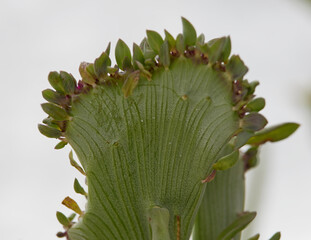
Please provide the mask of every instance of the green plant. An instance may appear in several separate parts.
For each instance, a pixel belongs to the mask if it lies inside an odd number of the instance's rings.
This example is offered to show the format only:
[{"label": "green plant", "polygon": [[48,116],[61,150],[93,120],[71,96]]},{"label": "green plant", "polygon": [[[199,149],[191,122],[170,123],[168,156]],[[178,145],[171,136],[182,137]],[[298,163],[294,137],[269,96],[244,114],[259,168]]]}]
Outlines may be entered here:
[{"label": "green plant", "polygon": [[[74,159],[70,151],[70,163],[85,176],[89,190],[85,191],[76,178],[73,187],[76,192],[84,195],[87,199],[87,207],[83,212],[73,199],[66,197],[62,203],[79,215],[78,221],[74,222],[74,214],[68,217],[57,211],[57,218],[64,227],[66,232],[59,232],[58,236],[73,240],[90,239],[125,239],[182,240],[189,239],[195,223],[194,240],[219,239],[239,239],[239,232],[255,217],[255,213],[244,212],[244,171],[256,165],[258,147],[268,141],[276,141],[286,138],[297,129],[298,125],[293,122],[262,130],[268,122],[259,112],[265,105],[264,98],[255,98],[254,91],[259,82],[250,82],[243,78],[248,69],[238,55],[230,56],[231,42],[229,37],[216,38],[206,43],[202,33],[199,37],[190,22],[182,17],[183,33],[175,38],[165,30],[165,40],[156,32],[148,30],[147,36],[139,45],[133,44],[133,54],[122,40],[118,41],[115,49],[116,65],[111,67],[110,46],[92,63],[81,63],[79,70],[82,79],[77,82],[72,75],[65,72],[50,72],[48,79],[54,90],[48,89],[43,91],[43,96],[48,102],[41,105],[43,109],[49,116],[38,127],[43,135],[61,140],[54,148],[59,149],[69,143],[77,155],[82,167]],[[239,151],[245,144],[250,148],[245,152]]]}]

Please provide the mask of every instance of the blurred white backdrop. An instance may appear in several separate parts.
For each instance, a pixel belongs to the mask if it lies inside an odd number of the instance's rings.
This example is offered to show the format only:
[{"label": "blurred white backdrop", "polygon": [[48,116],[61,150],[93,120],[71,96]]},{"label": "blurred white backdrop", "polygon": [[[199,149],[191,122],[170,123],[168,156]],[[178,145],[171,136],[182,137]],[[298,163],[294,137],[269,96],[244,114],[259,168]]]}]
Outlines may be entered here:
[{"label": "blurred white backdrop", "polygon": [[39,105],[43,102],[41,91],[49,87],[47,76],[51,70],[65,70],[72,73],[78,78],[78,67],[81,61],[92,61],[103,52],[110,40],[113,48],[119,37],[131,46],[133,42],[139,43],[145,35],[145,29],[151,29],[163,33],[164,28],[176,36],[182,30],[180,17],[184,16],[193,23],[199,33],[203,32],[208,39],[230,34],[233,46],[232,52],[240,55],[250,70],[247,76],[250,80],[259,80],[261,84],[257,89],[257,95],[265,97],[267,105],[263,112],[271,124],[289,121],[299,122],[302,126],[292,137],[285,141],[274,144],[267,144],[262,152],[260,166],[247,174],[247,195],[246,210],[258,210],[258,216],[243,236],[247,237],[260,231],[262,239],[268,239],[275,231],[281,231],[283,239],[310,239],[311,195],[311,106],[306,104],[306,93],[311,90],[311,3],[306,0],[263,0],[259,1],[237,0],[206,1],[201,0],[183,1],[157,1],[135,0],[131,1],[67,0],[44,1],[40,0],[0,0],[0,68],[1,72],[0,117],[1,134],[0,147],[0,240],[44,240],[56,239],[55,233],[61,229],[55,217],[56,210],[70,213],[60,204],[64,197],[71,196],[83,204],[83,198],[74,193],[72,185],[75,177],[79,177],[79,173],[70,166],[68,158],[69,147],[57,151],[52,148],[58,141],[45,138],[38,133],[37,125],[45,116]]}]

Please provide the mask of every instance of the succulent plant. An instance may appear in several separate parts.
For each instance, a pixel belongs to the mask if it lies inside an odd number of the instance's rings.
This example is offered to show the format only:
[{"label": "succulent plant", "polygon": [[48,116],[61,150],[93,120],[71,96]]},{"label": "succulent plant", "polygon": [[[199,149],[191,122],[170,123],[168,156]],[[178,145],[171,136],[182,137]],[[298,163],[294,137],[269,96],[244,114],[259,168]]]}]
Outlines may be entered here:
[{"label": "succulent plant", "polygon": [[[164,38],[155,31],[147,30],[147,37],[138,45],[134,43],[132,54],[126,43],[120,39],[115,46],[116,65],[112,66],[110,56],[110,43],[104,52],[92,63],[82,62],[79,68],[81,79],[77,82],[71,74],[63,71],[50,73],[48,79],[53,89],[43,90],[43,98],[49,102],[41,104],[48,117],[37,127],[44,136],[61,140],[54,148],[60,149],[69,144],[77,155],[79,163],[74,160],[72,150],[69,155],[71,165],[86,177],[87,190],[75,179],[74,188],[77,193],[84,195],[87,199],[86,207],[83,211],[72,198],[66,197],[62,203],[79,215],[77,221],[74,214],[68,217],[57,211],[57,218],[66,230],[56,235],[72,240],[106,240],[119,239],[188,240],[193,230],[195,240],[220,239],[240,239],[240,232],[255,216],[255,212],[244,212],[244,172],[255,165],[258,148],[267,141],[273,142],[286,138],[298,128],[298,124],[288,123],[266,129],[267,119],[258,112],[266,106],[264,98],[256,98],[254,92],[258,82],[250,82],[244,78],[248,69],[238,55],[231,55],[231,37],[216,38],[206,42],[203,34],[197,36],[196,30],[188,20],[182,17],[183,33],[174,38],[166,29]],[[247,144],[248,150],[239,150]],[[258,239],[258,234],[251,239]]]}]

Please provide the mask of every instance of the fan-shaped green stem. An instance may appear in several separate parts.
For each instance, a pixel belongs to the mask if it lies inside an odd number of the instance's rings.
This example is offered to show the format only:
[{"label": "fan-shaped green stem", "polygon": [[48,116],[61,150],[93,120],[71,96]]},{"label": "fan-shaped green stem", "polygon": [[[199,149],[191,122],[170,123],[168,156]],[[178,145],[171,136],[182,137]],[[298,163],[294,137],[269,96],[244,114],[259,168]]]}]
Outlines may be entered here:
[{"label": "fan-shaped green stem", "polygon": [[212,172],[212,165],[220,156],[221,150],[239,128],[239,117],[232,109],[232,82],[219,71],[215,70],[209,65],[198,64],[181,56],[168,69],[155,72],[150,81],[140,81],[131,96],[125,99],[121,89],[122,85],[99,86],[80,96],[72,105],[71,114],[73,119],[67,124],[66,137],[75,151],[86,173],[89,190],[88,195],[88,206],[81,221],[69,230],[69,235],[72,240],[81,239],[151,239],[151,234],[149,230],[148,209],[155,205],[169,210],[169,231],[171,239],[185,240],[189,238],[205,185],[201,181]]}]

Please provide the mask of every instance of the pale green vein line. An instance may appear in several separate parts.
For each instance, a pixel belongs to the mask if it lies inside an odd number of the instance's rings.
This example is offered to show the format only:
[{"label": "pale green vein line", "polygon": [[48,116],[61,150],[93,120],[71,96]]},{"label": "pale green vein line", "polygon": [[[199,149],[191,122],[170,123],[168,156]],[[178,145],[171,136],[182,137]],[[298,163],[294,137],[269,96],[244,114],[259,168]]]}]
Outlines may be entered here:
[{"label": "pale green vein line", "polygon": [[[127,116],[127,112],[129,112],[130,117],[132,120],[132,114],[130,110],[131,107],[126,100],[123,100],[122,103],[123,110],[124,114],[124,118],[127,130],[127,136],[128,150],[131,154],[132,152],[132,148],[135,152],[133,153],[136,155],[136,159],[134,160],[137,166],[138,182],[140,186],[140,188],[143,193],[143,195],[145,195],[143,191],[145,190],[142,184],[143,184],[141,173],[141,168],[139,163],[141,162],[138,152],[137,143],[136,141],[130,141],[133,139],[137,139],[136,135],[135,126],[131,127],[129,117]],[[128,108],[125,108],[125,103],[127,104]],[[134,145],[133,149],[132,147],[131,142]]]},{"label": "pale green vein line", "polygon": [[[115,126],[116,130],[113,130],[120,134],[120,129],[117,123],[119,122],[119,119],[116,119],[115,116],[114,112],[109,106],[106,101],[108,100],[103,97],[109,98],[108,99],[110,100],[110,104],[113,104],[116,100],[116,98],[114,102],[111,98],[108,93],[107,91],[106,93],[102,98],[102,99],[101,103],[105,106],[109,113],[111,113],[110,118],[106,113],[106,120],[109,124],[110,125],[114,125],[111,123],[115,123]],[[116,111],[120,108],[115,108],[115,112]],[[105,114],[105,112],[103,109],[102,113]],[[112,118],[115,121],[111,121]]]},{"label": "pale green vein line", "polygon": [[[132,226],[138,226],[140,230],[140,234],[143,235],[143,227],[141,226],[141,222],[138,217],[137,213],[138,212],[133,210],[138,208],[137,207],[137,206],[138,205],[133,203],[132,198],[129,198],[130,204],[133,207],[129,209],[132,211],[132,216],[134,215],[136,220],[136,224]],[[142,197],[140,196],[138,197],[135,193],[133,185],[133,181],[131,181],[131,179],[126,180],[125,178],[124,180],[124,175],[122,176],[125,183],[129,182],[131,190],[132,196],[135,198],[142,199]],[[118,151],[117,150],[118,156],[118,158],[121,160],[120,152]],[[126,164],[128,171],[130,168],[128,164],[128,161],[126,161]],[[127,190],[130,188],[126,188],[127,193],[129,193],[126,195],[130,196],[130,192]],[[123,152],[123,154],[126,155],[126,154],[122,148]],[[136,201],[135,199],[135,203],[137,203]],[[124,158],[125,160],[127,159],[125,158]],[[135,209],[134,206],[135,206],[136,206]],[[133,195],[134,193],[134,197]],[[142,207],[141,205],[140,207]]]},{"label": "pale green vein line", "polygon": [[146,143],[144,135],[146,134],[144,131],[143,124],[145,124],[144,118],[143,120],[142,118],[139,109],[136,102],[133,102],[134,109],[136,110],[136,114],[138,117],[139,132],[141,141],[140,147],[143,157],[142,156],[143,162],[142,160],[145,175],[146,189],[149,189],[148,173],[148,169],[146,168],[147,160],[145,154],[144,144]]},{"label": "pale green vein line", "polygon": [[[129,209],[132,211],[132,215],[134,215],[136,219],[136,223],[138,223],[132,226],[138,226],[140,230],[140,233],[142,236],[144,231],[142,226],[141,225],[142,222],[140,221],[136,211],[133,210],[138,208],[137,207],[137,202],[135,199],[135,204],[131,201],[133,199],[129,197],[130,205],[133,207]],[[127,179],[127,181],[122,174],[123,179],[125,183],[129,182],[131,190],[131,195],[135,198],[142,199],[141,193],[138,197],[135,193],[134,187],[133,186],[133,182],[131,179]],[[118,151],[117,150],[118,156],[118,158],[121,160],[120,152]],[[130,168],[128,164],[128,161],[126,161],[126,164],[128,171]],[[130,192],[128,190],[128,186],[126,189],[128,194],[126,195],[130,196]],[[124,155],[126,156],[124,149],[121,149]],[[127,159],[125,158],[124,158],[125,160]],[[129,176],[130,178],[130,173]],[[142,207],[141,205],[140,207]],[[136,178],[135,179],[136,181]],[[141,189],[140,190],[141,192]],[[136,191],[137,193],[137,190]]]},{"label": "pale green vein line", "polygon": [[[103,98],[107,97],[110,101],[110,104],[114,106],[116,110],[117,109],[119,108],[119,105],[115,103],[117,102],[114,100],[120,97],[124,97],[122,96],[120,96],[117,92],[117,91],[116,87],[113,87],[108,90],[112,90],[110,91],[106,91],[104,90],[102,91],[103,93],[99,95],[102,99],[102,100],[106,100]],[[114,96],[110,96],[111,93]]]},{"label": "pale green vein line", "polygon": [[184,73],[183,70],[186,69],[186,61],[182,60],[184,61],[180,61],[181,66],[180,67],[181,71],[170,71],[174,77],[174,81],[177,81],[180,85],[181,89],[185,89],[185,85],[189,84],[188,83],[188,81],[183,81],[183,77]]},{"label": "pale green vein line", "polygon": [[[182,157],[178,163],[177,165],[177,169],[175,178],[176,182],[175,187],[176,185],[177,189],[181,187],[181,181],[182,179],[180,175],[181,174],[177,175],[177,174],[181,172],[180,167],[181,166],[183,166],[182,168],[184,168],[184,165],[188,160],[187,155],[187,148],[189,145],[189,139],[188,135],[192,134],[193,133],[189,130],[192,125],[193,127],[193,122],[191,121],[195,121],[196,118],[197,120],[197,115],[201,113],[199,111],[195,111],[193,110],[190,114],[188,122],[186,119],[188,115],[188,112],[189,106],[187,101],[187,106],[184,117],[183,122],[184,122],[184,126],[186,126],[183,130],[183,134],[182,141],[180,145],[180,148],[182,153]],[[202,100],[196,104],[193,108],[194,109],[198,108],[202,101],[204,100]],[[179,181],[179,185],[178,183]]]},{"label": "pale green vein line", "polygon": [[[93,137],[95,135],[91,134],[88,134],[90,133],[83,128],[84,127],[79,126],[77,122],[75,122],[77,126],[82,131],[77,131],[80,132],[84,131],[86,135],[84,136],[88,135],[89,142],[93,142],[92,146],[96,147],[97,148],[99,153],[100,153],[100,156],[104,156],[104,155],[101,151],[97,143]],[[111,209],[113,209],[115,214],[120,220],[123,226],[125,227],[121,217],[119,216],[118,211],[117,212],[115,208],[114,210],[113,204],[112,204],[102,188],[101,184],[99,184],[100,189],[102,189],[102,191],[105,195],[107,200],[109,203],[111,207]],[[106,176],[106,175],[102,168],[102,163],[101,165],[98,161],[98,157],[95,157],[94,153],[93,152],[94,158],[97,162],[97,166],[99,166],[99,168],[98,168],[101,172],[103,177]],[[114,225],[118,230],[118,228],[112,217],[111,217],[109,213],[109,216],[114,224]],[[94,174],[93,174],[96,180],[97,178],[95,174]],[[92,173],[90,170],[89,172],[90,176]],[[109,172],[106,168],[107,172],[106,170],[107,174]],[[102,205],[104,208],[105,209],[104,205],[102,203]],[[115,193],[113,190],[112,192],[115,194]],[[109,212],[106,209],[107,213]]]},{"label": "pale green vein line", "polygon": [[201,89],[207,89],[207,84],[209,75],[208,77],[207,73],[208,75],[208,68],[205,66],[200,66],[200,75],[198,77],[200,80],[197,81],[198,83],[196,87],[193,91],[196,92],[200,92]]},{"label": "pale green vein line", "polygon": [[[117,97],[124,97],[122,96],[115,96],[114,95],[115,99],[111,99],[113,98],[109,95],[111,93],[108,91],[104,92],[107,93],[103,96],[105,96],[110,100],[110,104],[114,105],[115,107],[116,112],[119,108],[120,107],[116,104],[115,104]],[[113,113],[112,109],[110,109],[106,103],[105,99],[102,100],[103,104],[105,104],[106,108],[112,113]],[[114,114],[112,114],[112,118],[116,121],[114,122],[117,123],[119,122],[119,120],[114,117]],[[120,128],[119,130],[118,124],[116,124],[116,126],[118,130],[119,134],[120,132]]]},{"label": "pale green vein line", "polygon": [[[110,127],[114,130],[111,132],[117,132],[117,129],[116,130],[113,124],[113,120],[112,122],[111,120],[107,113],[103,110],[102,109],[101,113],[104,117],[103,118],[97,117],[103,120],[105,125],[106,124],[107,124],[106,129],[109,129]],[[90,110],[88,109],[93,108],[95,111],[95,108],[91,105],[85,106],[82,102],[81,100],[80,104],[89,114],[86,116],[94,116],[94,113]],[[93,118],[95,122],[96,122],[98,126],[102,126],[104,124],[101,122],[100,122],[95,118]],[[76,118],[77,118],[77,116],[73,117]],[[87,120],[84,121],[88,122]],[[117,128],[117,126],[115,127]]]},{"label": "pale green vein line", "polygon": [[162,139],[159,153],[160,169],[161,173],[163,173],[158,176],[159,177],[158,181],[161,183],[158,185],[159,191],[158,197],[159,195],[161,200],[163,199],[162,191],[163,183],[164,170],[165,160],[163,156],[163,151],[165,154],[166,148],[164,148],[166,142],[164,139],[167,134],[165,130],[166,126],[167,108],[168,99],[167,88],[164,86],[167,84],[167,80],[166,71],[162,74],[165,76],[163,80],[163,82],[161,82],[161,87],[163,91],[162,95],[161,104],[161,124],[159,128],[161,130],[160,135],[160,139]]},{"label": "pale green vein line", "polygon": [[[214,120],[212,120],[200,136],[197,136],[198,141],[196,142],[201,143],[202,141],[203,136],[208,132],[209,133],[210,133],[209,129],[212,128],[213,128],[212,133],[211,133],[209,138],[207,142],[206,143],[204,150],[203,150],[200,159],[199,157],[200,161],[199,163],[201,163],[202,156],[205,151],[205,149],[209,146],[209,149],[212,149],[213,144],[211,147],[209,144],[209,141],[215,131],[219,131],[218,126],[224,124],[222,123],[228,119],[225,119],[222,121],[219,120],[227,113],[225,113],[221,115],[216,117]],[[209,155],[211,154],[207,154],[205,155],[208,160],[213,159],[213,156]],[[187,179],[189,174],[189,172],[188,171],[186,176],[183,175],[183,179]],[[211,164],[209,163],[208,164],[207,160],[205,166],[207,166]],[[214,128],[213,126],[215,122],[217,124]],[[186,182],[183,184],[187,184],[187,182]],[[201,166],[202,168],[202,165],[198,165]]]},{"label": "pale green vein line", "polygon": [[[170,121],[166,124],[168,125],[167,131],[167,135],[166,142],[165,141],[166,148],[164,157],[165,161],[165,165],[163,167],[163,174],[162,176],[164,179],[165,186],[162,187],[162,190],[164,190],[164,194],[162,193],[163,196],[167,196],[168,192],[169,180],[168,182],[169,176],[169,172],[170,162],[173,160],[169,158],[168,155],[171,151],[173,145],[172,140],[173,142],[172,138],[174,135],[175,119],[175,115],[180,112],[179,111],[178,106],[182,103],[178,100],[180,99],[176,99],[174,105],[172,103],[171,105],[175,106],[173,107],[173,111],[170,117]],[[171,83],[172,84],[170,80],[169,83]],[[165,171],[165,175],[164,173]]]},{"label": "pale green vein line", "polygon": [[[141,118],[135,120],[135,116],[136,116],[133,112],[132,107],[129,107],[128,109],[131,117],[132,125],[132,130],[131,135],[132,133],[132,138],[136,140],[132,140],[129,142],[133,142],[135,146],[136,154],[136,158],[138,161],[139,170],[138,173],[140,176],[141,190],[142,188],[143,194],[145,197],[146,195],[147,188],[146,188],[145,184],[147,177],[146,168],[144,159],[141,158],[140,150],[138,142],[140,142],[140,145],[144,144],[143,143],[141,139],[139,138],[139,134],[137,130],[138,129],[137,125],[139,121],[140,123]],[[135,105],[134,101],[133,100],[132,105]],[[144,173],[144,176],[141,176],[141,173]],[[141,179],[144,178],[144,181]]]},{"label": "pale green vein line", "polygon": [[[177,101],[174,108],[173,113],[170,114],[170,116],[166,115],[164,116],[168,116],[167,117],[165,125],[167,126],[166,135],[166,137],[164,143],[164,154],[162,157],[163,164],[162,167],[162,175],[161,177],[163,181],[162,180],[161,189],[161,194],[162,198],[166,198],[167,196],[166,190],[168,183],[167,178],[168,180],[169,161],[170,163],[171,159],[168,159],[167,155],[168,153],[171,149],[171,136],[172,126],[174,118],[174,116],[176,113],[176,104],[178,104],[178,101]],[[167,72],[165,72],[165,77],[167,84],[168,85],[172,84],[172,79],[168,78]],[[172,102],[171,98],[170,101],[168,99],[167,102]],[[171,85],[168,89],[172,89]],[[167,99],[169,96],[169,94],[167,94]],[[169,104],[172,106],[173,104],[174,103]],[[167,107],[166,109],[166,113],[167,115]]]},{"label": "pale green vein line", "polygon": [[[152,111],[154,117],[153,121],[154,125],[154,134],[152,137],[155,139],[160,139],[158,129],[158,118],[159,120],[158,113],[158,95],[155,87],[153,87],[152,96],[151,100],[152,98],[151,107],[152,105],[154,109],[153,113]],[[157,143],[153,141],[152,143],[153,151],[153,158],[155,162],[157,163],[153,162],[153,169],[150,170],[153,172],[153,180],[154,178],[153,185],[154,183],[153,190],[153,199],[155,199],[155,194],[157,194],[155,190],[156,189],[157,181],[159,179],[156,179],[158,170],[159,170],[159,162],[160,162],[158,158],[159,156],[157,155],[159,151],[158,146],[159,146],[158,143]]]},{"label": "pale green vein line", "polygon": [[105,229],[103,231],[102,227],[100,227],[97,223],[93,222],[93,226],[94,224],[96,228],[99,229],[99,230],[102,234],[102,236],[105,236],[107,240],[108,239],[108,235],[106,235],[106,231],[110,232],[109,237],[113,236],[113,234],[110,229],[108,225],[98,216],[94,213],[88,212],[87,214],[91,216],[93,216],[87,219],[87,220],[91,222],[92,222],[92,219],[95,218],[102,224]]},{"label": "pale green vein line", "polygon": [[[78,144],[77,141],[73,140],[75,139],[74,137],[69,139],[70,140],[69,142],[72,147],[77,154],[78,156],[79,161],[81,164],[84,170],[87,172],[88,168],[86,162],[81,162],[80,158],[81,159],[87,159],[86,156],[87,156],[84,151],[82,147],[79,146],[85,146],[85,144],[81,143],[83,144]],[[81,141],[81,139],[85,140],[82,138],[80,138]]]},{"label": "pale green vein line", "polygon": [[[112,214],[115,213],[114,215],[116,215],[119,220],[118,222],[120,222],[123,227],[123,228],[122,232],[126,231],[126,228],[121,218],[114,207],[114,205],[112,205],[109,199],[109,195],[106,195],[101,183],[93,172],[91,172],[89,173],[90,177],[93,176],[94,180],[92,181],[96,181],[98,187],[96,187],[95,182],[89,183],[90,185],[93,184],[94,186],[93,190],[98,200],[98,201],[109,218],[115,229],[113,232],[115,237],[117,232],[120,237],[122,236],[120,229],[119,230],[120,225],[118,226],[111,215],[110,211],[105,207],[105,205],[102,200],[101,196],[96,189],[100,189],[101,191],[105,196],[105,198],[108,202],[110,206],[108,207],[113,210]],[[108,226],[112,227],[111,225]]]},{"label": "pale green vein line", "polygon": [[[225,137],[223,138],[227,140],[222,142],[224,143],[218,145],[221,146],[218,149],[214,154],[216,156],[212,159],[217,160],[216,157],[220,152],[224,146],[228,143],[234,133],[234,131],[232,131],[230,135],[225,138]],[[214,148],[212,147],[215,145],[215,141],[214,143],[210,149],[209,151]],[[231,127],[227,127],[229,128],[224,128],[224,131],[228,129],[231,129]],[[216,138],[215,136],[216,139],[219,139],[219,133]]]},{"label": "pale green vein line", "polygon": [[[189,84],[191,84],[191,80],[187,77],[184,76],[187,74],[184,74],[189,72],[189,65],[186,60],[183,60],[180,68],[179,70],[181,71],[174,71],[174,75],[176,75],[176,72],[178,73],[178,79],[176,79],[176,81],[182,83],[180,84],[181,86],[183,91],[187,92],[186,89],[189,88]],[[192,68],[191,70],[193,70]]]},{"label": "pale green vein line", "polygon": [[[189,227],[192,226],[193,226],[195,219],[197,211],[200,205],[199,204],[199,200],[200,202],[201,198],[200,194],[203,194],[203,190],[202,187],[197,184],[196,186],[198,189],[196,193],[192,193],[196,196],[194,200],[194,204],[191,206],[189,210],[188,210],[190,214],[184,219],[184,225],[187,226],[183,229],[189,229],[187,230],[189,231],[184,233],[185,239],[191,235],[192,228]],[[200,182],[199,184],[201,184]]]},{"label": "pale green vein line", "polygon": [[[197,134],[201,126],[201,123],[206,115],[210,108],[210,100],[208,105],[203,102],[207,100],[203,99],[197,104],[203,104],[203,106],[198,112],[196,106],[193,110],[190,116],[194,116],[193,120],[193,123],[189,121],[187,132],[186,132],[185,136],[188,140],[185,152],[185,162],[183,165],[183,170],[180,179],[180,183],[181,183],[180,189],[182,189],[181,186],[188,183],[186,182],[189,180],[185,178],[185,176],[186,172],[190,173],[189,172],[190,167],[189,166],[193,162],[189,159],[193,158],[193,154],[191,150],[192,149],[196,149],[192,147],[197,138]],[[180,191],[179,196],[181,199],[182,195],[182,191]],[[196,126],[197,127],[193,130],[192,126]],[[194,115],[195,110],[196,114]],[[189,155],[191,154],[192,156]]]},{"label": "pale green vein line", "polygon": [[163,171],[167,173],[162,177],[165,179],[165,187],[164,185],[162,189],[165,189],[164,195],[166,196],[170,195],[169,189],[170,185],[170,173],[172,170],[171,168],[170,170],[171,162],[174,160],[169,157],[171,154],[172,148],[174,144],[173,141],[174,134],[176,129],[175,128],[175,116],[178,114],[180,114],[180,111],[178,107],[181,105],[181,100],[177,99],[177,100],[175,103],[174,110],[171,117],[171,121],[168,124],[168,131],[167,129],[168,134],[167,141],[169,141],[168,144],[168,149],[165,153],[165,156],[166,164]]},{"label": "pale green vein line", "polygon": [[[217,124],[214,128],[214,130],[210,132],[210,134],[203,151],[202,152],[200,159],[204,158],[202,157],[203,155],[210,156],[210,152],[214,144],[210,147],[208,153],[205,153],[205,151],[209,148],[207,148],[209,144],[212,137],[214,137],[214,132],[218,130],[218,127],[223,125],[224,121],[225,122],[229,120],[226,118],[226,115],[229,113],[227,112],[224,113],[216,118],[213,122],[212,124],[217,123]],[[223,118],[224,116],[225,118],[223,120],[219,120]],[[224,141],[224,145],[226,143],[227,141]],[[210,129],[206,129],[206,133],[208,130]],[[224,132],[226,131],[221,131]],[[200,140],[201,142],[201,137]],[[223,143],[221,146],[222,147]]]},{"label": "pale green vein line", "polygon": [[152,158],[152,154],[153,154],[152,150],[155,144],[154,145],[153,139],[157,139],[157,136],[153,134],[152,130],[155,129],[153,122],[153,97],[153,93],[154,87],[147,87],[145,91],[146,91],[145,100],[145,120],[146,128],[145,139],[147,146],[145,147],[145,151],[147,147],[148,152],[148,154],[146,150],[146,156],[147,156],[145,160],[146,162],[147,167],[148,165],[147,172],[148,177],[147,179],[149,188],[148,189],[148,199],[152,199],[153,191],[153,189],[155,189],[154,183],[155,177],[154,169],[155,161],[156,158]]},{"label": "pale green vein line", "polygon": [[184,208],[180,210],[183,213],[187,212],[187,214],[186,215],[182,214],[181,217],[181,239],[188,239],[189,237],[189,235],[187,236],[188,238],[186,238],[186,234],[188,234],[184,232],[184,229],[190,228],[189,227],[191,220],[191,218],[194,212],[194,210],[197,206],[197,202],[199,201],[200,197],[199,198],[200,192],[200,188],[197,183],[192,189],[192,191],[188,194],[187,194],[189,197],[185,203]]},{"label": "pale green vein line", "polygon": [[[187,139],[185,137],[185,129],[187,116],[189,104],[186,101],[184,104],[185,109],[183,109],[183,117],[182,117],[180,122],[182,123],[180,128],[179,130],[180,132],[178,138],[179,140],[177,144],[176,145],[174,157],[173,169],[175,169],[173,175],[171,189],[174,185],[175,188],[175,192],[177,192],[176,189],[178,189],[178,184],[180,176],[179,175],[180,170],[180,166],[182,162],[186,161],[183,154],[183,150],[182,147],[185,143]],[[176,163],[175,158],[176,160],[176,154],[178,154],[178,159],[179,159]]]},{"label": "pale green vein line", "polygon": [[[125,211],[126,211],[128,222],[130,222],[132,227],[131,230],[132,230],[131,233],[135,232],[135,234],[131,236],[137,236],[137,234],[136,230],[134,226],[140,225],[138,220],[135,224],[132,220],[135,219],[131,216],[133,215],[129,213],[129,210],[126,204],[126,202],[130,204],[133,208],[134,206],[134,204],[132,203],[130,195],[127,187],[125,188],[127,193],[126,197],[127,196],[127,201],[126,201],[121,189],[119,187],[118,191],[121,198],[121,202],[123,203]],[[118,176],[116,163],[119,159],[120,162],[122,158],[118,155],[118,159],[116,159],[113,149],[112,152],[112,159],[114,163],[114,168],[113,168],[116,178],[117,186],[122,186],[122,183],[119,182],[119,178]],[[126,184],[128,181],[127,182],[125,178],[124,180],[124,174],[122,174],[123,170],[122,166],[122,162],[120,165],[122,169],[121,170],[121,174],[119,174],[122,178],[124,183]],[[131,189],[132,191],[133,193],[133,189]],[[137,221],[137,217],[136,215],[136,219]],[[125,161],[127,160],[125,159],[124,159]],[[131,182],[130,180],[129,182]]]},{"label": "pale green vein line", "polygon": [[[85,119],[78,116],[76,116],[75,119],[76,120],[83,122],[83,124],[84,124],[93,129],[93,130],[97,135],[101,136],[104,141],[104,143],[107,143],[107,146],[108,144],[110,141],[109,141],[103,137],[103,135],[99,132],[97,128],[96,128],[90,123],[86,120]],[[76,121],[75,122],[76,124]]]},{"label": "pale green vein line", "polygon": [[[174,132],[178,134],[176,139],[172,145],[172,146],[169,157],[170,161],[169,167],[170,171],[169,175],[170,177],[169,181],[170,185],[167,191],[170,197],[170,199],[172,198],[172,194],[176,192],[177,185],[175,185],[176,181],[175,177],[179,177],[175,175],[178,166],[177,162],[181,160],[179,147],[183,137],[183,128],[185,124],[186,112],[184,109],[185,107],[187,110],[187,104],[184,104],[183,100],[179,99],[180,104],[182,108],[177,112],[179,112],[177,120],[178,119],[179,119],[176,126],[175,127]],[[183,117],[180,116],[183,115]]]},{"label": "pale green vein line", "polygon": [[88,231],[87,230],[88,234],[88,238],[92,238],[93,240],[93,236],[90,234],[92,234],[97,237],[95,238],[98,239],[98,234],[97,234],[98,232],[97,231],[93,229],[93,227],[94,225],[96,229],[97,228],[96,225],[97,224],[92,224],[92,228],[87,222],[88,221],[84,221],[84,226]]},{"label": "pale green vein line", "polygon": [[[201,67],[194,68],[189,66],[192,70],[192,72],[195,71],[195,74],[191,74],[191,80],[189,79],[187,80],[193,84],[187,87],[192,90],[190,91],[194,93],[196,92],[200,92],[202,88],[198,88],[201,86],[201,82],[204,80],[202,79],[206,80],[202,77],[201,77],[204,73],[205,75],[205,68]],[[198,80],[201,79],[201,81]]]},{"label": "pale green vein line", "polygon": [[[80,239],[82,240],[86,240],[86,238],[87,234],[85,234],[85,230],[80,227],[75,227],[74,229],[70,229],[69,232],[70,232],[70,236],[76,236]],[[83,233],[81,233],[77,232],[79,231]],[[73,238],[76,239],[76,237]]]}]

